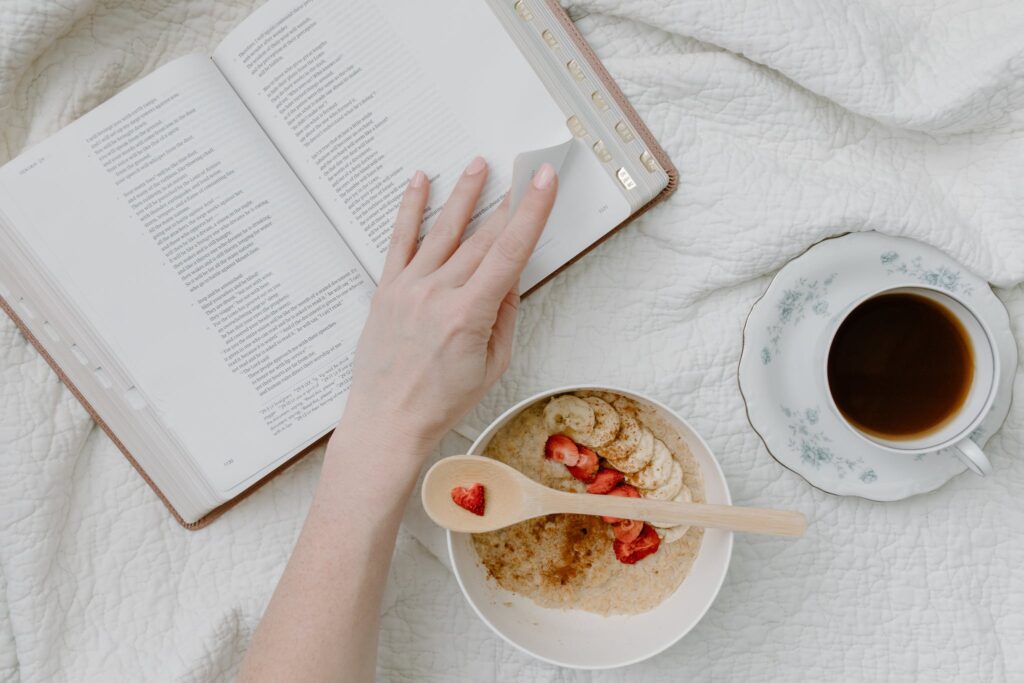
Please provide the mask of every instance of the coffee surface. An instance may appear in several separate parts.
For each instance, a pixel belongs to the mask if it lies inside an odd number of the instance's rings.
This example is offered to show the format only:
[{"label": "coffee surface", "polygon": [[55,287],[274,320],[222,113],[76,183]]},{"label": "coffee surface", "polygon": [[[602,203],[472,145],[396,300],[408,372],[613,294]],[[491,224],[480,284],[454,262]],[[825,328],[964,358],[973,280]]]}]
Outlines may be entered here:
[{"label": "coffee surface", "polygon": [[909,293],[890,293],[869,299],[852,311],[838,329],[828,356],[828,380],[835,403],[845,417],[862,431],[887,439],[910,439],[927,433],[941,426],[960,409],[969,391],[974,371],[970,339],[959,320],[941,304],[923,296]]}]

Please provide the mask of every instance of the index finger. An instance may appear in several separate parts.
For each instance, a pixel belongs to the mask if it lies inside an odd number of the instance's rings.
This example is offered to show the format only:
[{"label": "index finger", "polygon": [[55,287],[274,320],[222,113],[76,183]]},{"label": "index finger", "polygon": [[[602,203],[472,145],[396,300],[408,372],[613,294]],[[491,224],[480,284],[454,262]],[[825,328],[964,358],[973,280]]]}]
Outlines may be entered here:
[{"label": "index finger", "polygon": [[554,203],[557,191],[557,178],[554,168],[545,162],[538,170],[519,206],[505,227],[495,240],[466,285],[482,297],[497,305],[517,283],[542,233]]}]

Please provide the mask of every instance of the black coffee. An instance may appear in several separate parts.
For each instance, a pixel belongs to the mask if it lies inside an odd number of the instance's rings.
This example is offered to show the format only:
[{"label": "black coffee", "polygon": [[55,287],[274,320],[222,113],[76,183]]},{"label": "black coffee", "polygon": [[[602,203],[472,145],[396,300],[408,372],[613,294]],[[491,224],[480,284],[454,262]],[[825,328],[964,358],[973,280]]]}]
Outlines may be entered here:
[{"label": "black coffee", "polygon": [[974,371],[970,338],[958,319],[942,305],[926,297],[908,293],[891,293],[869,299],[852,311],[839,327],[829,352],[827,370],[831,393],[842,414],[859,429],[882,438],[903,439],[917,437],[940,426],[960,409],[969,391]]}]

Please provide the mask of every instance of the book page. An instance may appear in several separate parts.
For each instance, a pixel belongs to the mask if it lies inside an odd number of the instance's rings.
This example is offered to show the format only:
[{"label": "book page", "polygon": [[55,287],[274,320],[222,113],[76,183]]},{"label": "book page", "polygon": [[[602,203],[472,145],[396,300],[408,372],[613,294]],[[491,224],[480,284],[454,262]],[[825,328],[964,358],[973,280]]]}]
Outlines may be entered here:
[{"label": "book page", "polygon": [[405,184],[414,171],[422,168],[432,179],[432,195],[425,226],[435,217],[466,164],[478,153],[486,157],[492,170],[477,216],[483,216],[499,203],[511,184],[514,158],[520,153],[565,142],[569,137],[564,116],[485,1],[475,0],[357,2],[353,0],[270,0],[239,26],[220,44],[213,57],[372,276],[381,271],[394,216]]},{"label": "book page", "polygon": [[353,351],[367,310],[373,283],[209,57],[192,56],[173,61],[0,170],[0,202],[32,254],[104,343],[113,362],[135,383],[124,395],[136,410],[152,409],[212,488],[228,499],[327,431],[339,417],[350,376]]}]

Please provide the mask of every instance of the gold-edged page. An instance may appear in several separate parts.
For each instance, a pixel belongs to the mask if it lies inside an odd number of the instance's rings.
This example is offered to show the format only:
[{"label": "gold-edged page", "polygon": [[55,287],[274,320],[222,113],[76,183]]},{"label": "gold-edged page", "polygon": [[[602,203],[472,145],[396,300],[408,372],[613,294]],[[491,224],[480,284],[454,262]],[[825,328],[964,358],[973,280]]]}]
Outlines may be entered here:
[{"label": "gold-edged page", "polygon": [[[214,53],[214,59],[372,276],[381,271],[394,216],[406,181],[419,168],[432,177],[432,197],[424,227],[429,226],[468,161],[477,153],[487,157],[492,170],[477,218],[495,208],[512,182],[513,161],[520,153],[563,143],[570,138],[565,117],[488,4],[479,0],[357,2],[353,0],[270,0],[229,34]],[[576,254],[564,254],[563,262]]]},{"label": "gold-edged page", "polygon": [[222,75],[207,57],[191,56],[170,63],[0,169],[0,193],[17,214],[19,238],[76,311],[89,323],[118,367],[110,369],[132,384],[121,398],[135,410],[153,411],[211,489],[226,501],[326,432],[341,413],[354,350],[373,288],[368,276]]}]

